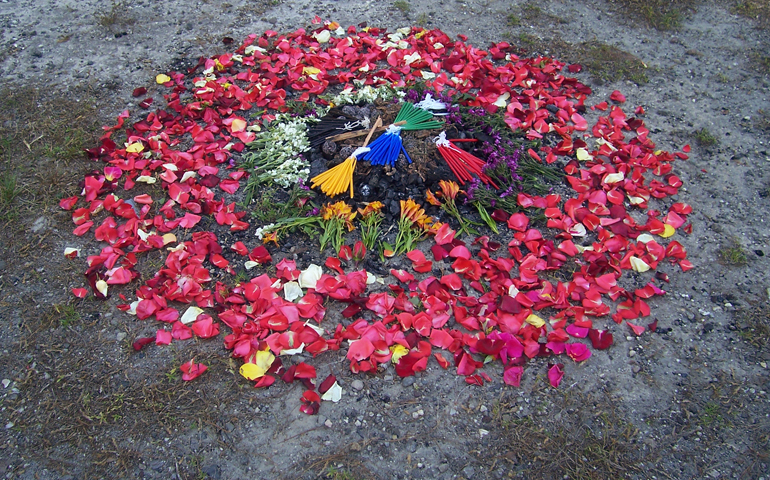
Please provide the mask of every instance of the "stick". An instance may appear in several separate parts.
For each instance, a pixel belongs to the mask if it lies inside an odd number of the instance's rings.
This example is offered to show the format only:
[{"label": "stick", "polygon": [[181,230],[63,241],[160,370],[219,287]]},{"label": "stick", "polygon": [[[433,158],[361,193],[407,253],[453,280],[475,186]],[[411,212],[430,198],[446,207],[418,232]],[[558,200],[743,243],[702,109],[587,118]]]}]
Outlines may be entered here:
[{"label": "stick", "polygon": [[[361,136],[368,133],[365,129],[353,132],[348,132],[328,137],[326,137],[326,140],[336,141],[340,141]],[[387,126],[381,126],[381,121],[378,117],[378,121],[380,122],[380,126],[373,131],[381,131],[386,130]],[[407,122],[399,122],[392,124],[399,126],[403,125]]]}]

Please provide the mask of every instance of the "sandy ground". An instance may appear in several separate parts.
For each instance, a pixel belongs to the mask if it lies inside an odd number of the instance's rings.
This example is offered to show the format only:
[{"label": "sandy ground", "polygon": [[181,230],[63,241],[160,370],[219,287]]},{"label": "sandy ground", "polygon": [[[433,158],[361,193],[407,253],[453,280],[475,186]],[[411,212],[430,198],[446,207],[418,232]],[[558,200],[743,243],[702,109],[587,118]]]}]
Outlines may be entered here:
[{"label": "sandy ground", "polygon": [[[677,235],[696,268],[686,274],[670,269],[669,295],[651,303],[660,331],[637,338],[618,328],[613,348],[596,353],[586,364],[570,364],[560,391],[544,383],[545,362],[531,367],[520,390],[496,382],[481,388],[468,387],[461,378],[433,367],[420,376],[402,381],[391,372],[369,377],[350,375],[341,356],[320,358],[319,368],[339,371],[347,393],[339,404],[325,404],[319,416],[309,417],[297,412],[298,386],[277,385],[268,391],[255,391],[224,375],[228,354],[221,348],[210,347],[220,358],[222,374],[205,377],[191,390],[177,390],[162,399],[172,417],[174,408],[198,409],[203,420],[131,429],[118,418],[87,429],[78,441],[46,443],[47,429],[56,430],[56,422],[23,429],[13,427],[18,408],[34,410],[40,392],[14,387],[30,368],[53,384],[67,374],[52,367],[43,374],[38,365],[57,358],[15,357],[24,329],[14,327],[31,306],[7,301],[0,312],[9,327],[2,337],[3,361],[0,376],[11,381],[1,389],[0,473],[8,478],[337,478],[600,478],[606,461],[620,467],[615,473],[633,478],[758,478],[770,472],[768,369],[770,349],[761,336],[770,284],[770,233],[766,226],[770,180],[770,77],[758,58],[770,46],[767,35],[753,21],[730,13],[730,5],[703,3],[688,11],[677,31],[656,31],[614,4],[586,2],[543,2],[536,16],[517,1],[410,1],[407,13],[388,2],[138,1],[115,5],[86,0],[0,2],[0,80],[9,88],[33,85],[97,104],[99,115],[109,119],[125,108],[136,109],[133,88],[152,85],[155,75],[228,50],[221,40],[272,29],[283,32],[306,25],[315,14],[346,25],[364,22],[393,29],[419,22],[452,35],[465,34],[474,45],[524,38],[612,44],[645,62],[648,83],[619,82],[599,84],[586,72],[578,77],[594,88],[594,104],[607,99],[613,90],[622,90],[631,105],[643,105],[652,139],[665,151],[693,145],[690,159],[674,166],[685,186],[674,199],[694,206],[693,235]],[[130,354],[123,339],[140,331],[133,319],[112,308],[96,312],[95,326],[61,327],[35,337],[42,344],[99,338],[88,362],[104,365],[121,388],[136,393],[172,368],[175,352],[159,357]],[[2,261],[3,290],[18,298],[35,298],[37,311],[67,299],[68,288],[79,283],[78,274],[59,268],[60,247],[77,242],[53,209],[23,220],[31,239],[48,230],[56,246],[34,262],[51,265],[44,277],[57,286],[49,289],[42,281],[19,282],[24,266],[9,259]],[[738,245],[746,252],[746,265],[732,266],[719,257],[726,247]],[[699,145],[693,133],[703,128],[715,136],[715,145]],[[581,458],[600,470],[574,470]],[[557,449],[552,443],[573,437],[574,443]],[[522,19],[518,25],[508,25],[511,12]],[[607,455],[596,455],[595,445],[601,445]],[[85,85],[97,96],[82,94]]]}]

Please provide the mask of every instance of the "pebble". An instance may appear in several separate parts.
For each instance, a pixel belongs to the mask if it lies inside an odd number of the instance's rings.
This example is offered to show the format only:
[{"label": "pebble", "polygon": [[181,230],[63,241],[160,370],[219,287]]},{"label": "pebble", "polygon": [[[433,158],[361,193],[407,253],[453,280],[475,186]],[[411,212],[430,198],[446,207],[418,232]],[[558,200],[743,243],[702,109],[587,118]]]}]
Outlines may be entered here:
[{"label": "pebble", "polygon": [[31,227],[31,231],[36,234],[42,233],[46,229],[48,225],[48,221],[45,216],[41,216],[36,219],[33,223]]},{"label": "pebble", "polygon": [[203,468],[202,471],[205,474],[209,477],[215,480],[219,480],[221,477],[221,470],[219,466],[217,465],[211,465]]},{"label": "pebble", "polygon": [[357,379],[351,383],[351,387],[356,390],[359,391],[363,389],[364,388],[364,384],[361,380]]},{"label": "pebble", "polygon": [[413,385],[415,381],[415,378],[412,376],[408,376],[410,377],[405,377],[402,381],[402,386],[405,387],[409,387]]},{"label": "pebble", "polygon": [[632,369],[633,373],[639,373],[641,371],[641,367],[637,365],[634,365]]},{"label": "pebble", "polygon": [[126,338],[127,334],[124,332],[118,332],[116,336],[117,343],[122,341]]},{"label": "pebble", "polygon": [[466,466],[462,471],[465,476],[469,478],[471,478],[474,476],[475,472],[475,468],[471,466]]},{"label": "pebble", "polygon": [[449,468],[449,464],[445,463],[443,463],[438,466],[439,473],[445,473]]}]

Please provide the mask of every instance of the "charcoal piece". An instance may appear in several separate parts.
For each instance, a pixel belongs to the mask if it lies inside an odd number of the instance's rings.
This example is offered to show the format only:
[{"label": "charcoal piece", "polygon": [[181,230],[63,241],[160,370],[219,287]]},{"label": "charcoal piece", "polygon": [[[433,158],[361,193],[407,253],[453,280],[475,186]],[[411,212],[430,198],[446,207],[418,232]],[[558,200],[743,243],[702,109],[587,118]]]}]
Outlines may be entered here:
[{"label": "charcoal piece", "polygon": [[347,106],[342,107],[342,112],[346,115],[348,115],[354,117],[358,117],[360,110],[358,107],[350,105],[345,105]]},{"label": "charcoal piece", "polygon": [[322,154],[325,159],[330,160],[333,158],[337,151],[337,144],[332,141],[328,140],[323,143],[321,148]]},{"label": "charcoal piece", "polygon": [[390,214],[395,216],[400,214],[400,203],[399,201],[394,199],[389,202],[389,212]]}]

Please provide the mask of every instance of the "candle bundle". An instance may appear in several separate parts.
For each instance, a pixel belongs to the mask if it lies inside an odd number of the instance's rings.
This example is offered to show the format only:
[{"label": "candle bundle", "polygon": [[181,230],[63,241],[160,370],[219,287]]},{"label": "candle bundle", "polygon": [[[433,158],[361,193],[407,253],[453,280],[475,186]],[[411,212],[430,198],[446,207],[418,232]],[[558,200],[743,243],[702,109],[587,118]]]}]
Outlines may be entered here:
[{"label": "candle bundle", "polygon": [[370,130],[364,142],[363,146],[358,148],[344,161],[338,165],[322,173],[311,179],[313,189],[319,185],[323,193],[330,197],[333,197],[345,191],[349,190],[351,199],[354,193],[352,181],[355,168],[357,164],[357,159],[359,155],[369,152],[370,148],[366,147],[375,131],[382,126],[382,122],[379,117]]},{"label": "candle bundle", "polygon": [[362,121],[340,112],[331,113],[326,115],[317,123],[308,128],[308,137],[311,148],[315,148],[321,145],[330,137],[343,133],[363,130],[369,128],[369,123],[368,119]]},{"label": "candle bundle", "polygon": [[466,181],[470,181],[473,174],[477,175],[481,182],[491,185],[496,189],[498,188],[487,175],[483,173],[483,161],[458,147],[452,142],[477,141],[474,139],[454,139],[450,140],[446,139],[446,135],[443,131],[439,136],[434,139],[439,152],[446,162],[460,183],[464,185]]},{"label": "candle bundle", "polygon": [[371,145],[371,149],[362,159],[370,161],[372,165],[388,165],[393,167],[400,153],[404,153],[407,160],[411,164],[411,159],[404,148],[400,134],[401,130],[419,130],[441,128],[444,123],[433,120],[433,113],[418,107],[408,102],[404,102],[393,124],[387,128],[385,133],[375,140]]},{"label": "candle bundle", "polygon": [[338,165],[322,173],[311,179],[312,187],[320,186],[322,192],[328,196],[333,197],[345,191],[349,190],[351,199],[353,196],[353,182],[352,184],[353,175],[357,162],[357,157],[362,154],[370,151],[368,147],[359,147],[344,161]]}]

